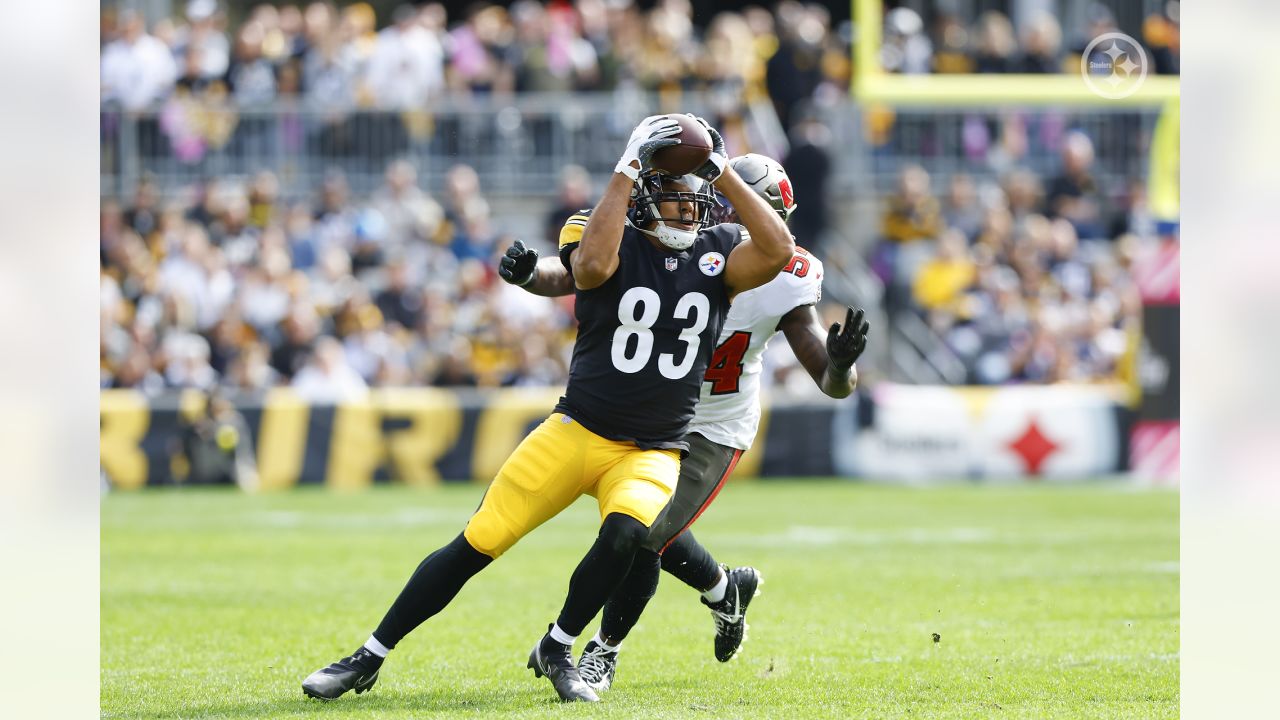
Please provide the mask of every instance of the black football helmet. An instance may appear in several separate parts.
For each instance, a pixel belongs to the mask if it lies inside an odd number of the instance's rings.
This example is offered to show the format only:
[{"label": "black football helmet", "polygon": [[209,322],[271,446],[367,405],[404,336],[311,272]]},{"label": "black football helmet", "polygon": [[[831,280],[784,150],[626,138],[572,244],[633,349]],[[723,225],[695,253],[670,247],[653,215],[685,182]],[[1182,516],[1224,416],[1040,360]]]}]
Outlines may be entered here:
[{"label": "black football helmet", "polygon": [[[716,223],[712,218],[712,212],[717,205],[716,196],[710,183],[693,175],[674,176],[659,172],[640,174],[633,186],[631,204],[627,217],[628,223],[645,234],[655,238],[665,246],[674,250],[685,250],[693,244],[699,231]],[[688,202],[694,206],[693,228],[689,231],[670,226],[666,222],[679,223],[686,222],[682,217],[662,217],[659,207],[662,202]],[[684,186],[685,190],[677,190],[674,186]],[[656,223],[652,230],[646,227]]]}]

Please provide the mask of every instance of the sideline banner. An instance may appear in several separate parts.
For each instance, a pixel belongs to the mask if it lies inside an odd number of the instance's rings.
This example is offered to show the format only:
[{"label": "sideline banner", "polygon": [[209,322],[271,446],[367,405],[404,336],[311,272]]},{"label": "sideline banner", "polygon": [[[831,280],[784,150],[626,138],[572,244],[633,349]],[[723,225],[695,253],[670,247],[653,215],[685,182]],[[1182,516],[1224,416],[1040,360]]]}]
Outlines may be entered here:
[{"label": "sideline banner", "polygon": [[1120,403],[1120,389],[1090,386],[937,387],[882,384],[872,389],[856,409],[840,409],[844,417],[836,444],[835,463],[838,473],[867,479],[930,483],[939,481],[969,479],[1086,479],[1124,471],[1127,412]]},{"label": "sideline banner", "polygon": [[[262,395],[233,398],[242,426],[249,467],[256,472],[256,487],[274,491],[302,484],[321,484],[338,489],[359,489],[381,481],[420,485],[447,481],[473,481],[487,484],[522,439],[550,413],[561,393],[559,389],[446,390],[434,388],[409,388],[372,390],[364,401],[333,406],[308,404],[286,387]],[[206,397],[197,390],[150,398],[131,390],[111,390],[100,393],[100,459],[105,480],[116,490],[201,483],[189,462],[193,423],[206,413]],[[763,411],[761,430],[754,447],[740,461],[735,478],[766,476],[829,476],[834,474],[831,444],[835,402],[804,404],[777,403]],[[210,482],[231,483],[229,477]]]},{"label": "sideline banner", "polygon": [[[214,443],[226,442],[247,451],[233,462],[220,462],[216,444],[195,452],[193,421],[205,416],[206,398],[194,390],[150,399],[135,391],[104,391],[101,395],[100,457],[105,480],[115,489],[234,482],[227,468],[253,472],[257,488],[270,491],[311,484],[351,490],[385,482],[425,485],[446,481],[488,482],[525,435],[547,416],[560,394],[557,389],[473,391],[415,388],[371,391],[365,400],[336,406],[307,404],[286,387],[260,396],[233,398],[237,423],[205,434]],[[968,388],[884,384],[845,400],[777,401],[765,407],[756,444],[741,460],[734,478],[842,477],[926,484],[961,479],[1083,479],[1125,471],[1131,412],[1124,407],[1118,389],[1095,386]],[[212,456],[219,473],[196,473],[192,467]]]}]

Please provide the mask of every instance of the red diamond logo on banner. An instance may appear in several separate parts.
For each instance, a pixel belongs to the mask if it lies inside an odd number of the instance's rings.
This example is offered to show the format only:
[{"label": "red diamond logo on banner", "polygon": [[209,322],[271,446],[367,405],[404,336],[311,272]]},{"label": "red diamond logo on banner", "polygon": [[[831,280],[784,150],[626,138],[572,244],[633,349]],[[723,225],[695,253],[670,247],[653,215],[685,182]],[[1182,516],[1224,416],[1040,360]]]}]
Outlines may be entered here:
[{"label": "red diamond logo on banner", "polygon": [[1040,429],[1034,417],[1032,417],[1027,427],[1019,437],[1006,446],[1023,459],[1027,471],[1031,474],[1038,475],[1045,460],[1051,455],[1058,450],[1060,446],[1047,437]]}]

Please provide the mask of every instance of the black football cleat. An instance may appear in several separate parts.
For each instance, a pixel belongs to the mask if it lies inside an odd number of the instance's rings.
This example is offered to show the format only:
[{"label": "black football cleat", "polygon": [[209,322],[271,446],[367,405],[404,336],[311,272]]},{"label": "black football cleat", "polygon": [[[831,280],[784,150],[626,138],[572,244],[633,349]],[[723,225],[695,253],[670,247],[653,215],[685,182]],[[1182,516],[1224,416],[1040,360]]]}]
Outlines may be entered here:
[{"label": "black football cleat", "polygon": [[324,700],[332,700],[353,689],[358,695],[368,690],[376,683],[383,659],[362,646],[353,654],[314,672],[303,681],[302,685],[303,693],[309,697]]},{"label": "black football cleat", "polygon": [[601,693],[609,689],[616,672],[619,650],[607,651],[599,644],[594,639],[587,643],[578,662],[578,671],[582,681],[595,691]]},{"label": "black football cleat", "polygon": [[576,701],[599,702],[599,697],[582,679],[572,660],[572,648],[554,641],[548,634],[535,645],[529,657],[527,667],[533,670],[536,677],[548,677],[562,701],[569,702]]},{"label": "black football cleat", "polygon": [[751,567],[742,567],[730,571],[727,566],[721,565],[729,579],[725,596],[719,603],[710,603],[704,598],[700,601],[711,609],[716,628],[716,633],[714,645],[716,659],[721,662],[727,662],[738,653],[745,638],[745,632],[749,627],[746,622],[746,611],[752,599],[759,594],[759,586],[763,584],[763,579],[759,572]]}]

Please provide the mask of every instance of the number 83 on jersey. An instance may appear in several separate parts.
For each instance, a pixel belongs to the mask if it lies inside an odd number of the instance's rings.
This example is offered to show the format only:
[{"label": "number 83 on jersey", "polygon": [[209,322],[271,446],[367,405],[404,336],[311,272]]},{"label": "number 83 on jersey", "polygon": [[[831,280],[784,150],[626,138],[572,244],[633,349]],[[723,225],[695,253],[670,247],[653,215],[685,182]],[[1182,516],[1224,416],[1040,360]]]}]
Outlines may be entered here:
[{"label": "number 83 on jersey", "polygon": [[[611,353],[613,365],[621,372],[632,374],[639,372],[647,365],[653,353],[654,337],[652,330],[662,312],[661,299],[657,292],[647,287],[637,286],[627,290],[620,299],[618,310],[619,327],[614,332]],[[678,362],[675,353],[659,353],[656,366],[663,377],[675,380],[684,378],[694,366],[698,354],[701,333],[705,330],[710,319],[710,302],[702,292],[689,292],[681,297],[674,308],[673,316],[676,320],[689,321],[689,325],[681,330],[679,338],[686,346]]]}]

